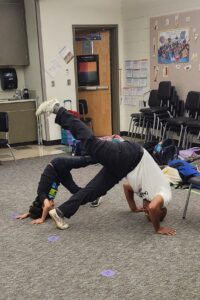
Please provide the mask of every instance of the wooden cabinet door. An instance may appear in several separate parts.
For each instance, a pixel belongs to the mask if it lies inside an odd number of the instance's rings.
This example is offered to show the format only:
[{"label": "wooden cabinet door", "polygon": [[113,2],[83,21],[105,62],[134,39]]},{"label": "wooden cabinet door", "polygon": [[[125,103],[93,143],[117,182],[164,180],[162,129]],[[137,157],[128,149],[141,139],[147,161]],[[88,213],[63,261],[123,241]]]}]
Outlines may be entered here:
[{"label": "wooden cabinet door", "polygon": [[23,1],[18,0],[14,1],[9,1],[7,2],[0,0],[0,40],[1,44],[0,49],[0,66],[13,65],[28,65],[29,61],[28,52],[27,39],[25,18],[24,5]]}]

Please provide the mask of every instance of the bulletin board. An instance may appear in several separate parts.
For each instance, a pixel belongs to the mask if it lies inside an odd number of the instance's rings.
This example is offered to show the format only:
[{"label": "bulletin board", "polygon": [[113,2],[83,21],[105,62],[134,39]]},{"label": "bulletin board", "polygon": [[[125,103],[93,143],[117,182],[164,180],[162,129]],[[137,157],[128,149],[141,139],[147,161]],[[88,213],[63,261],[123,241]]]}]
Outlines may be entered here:
[{"label": "bulletin board", "polygon": [[147,59],[143,59],[139,60],[126,60],[125,63],[125,86],[123,89],[123,100],[125,105],[131,105],[135,106],[140,107],[140,103],[142,107],[143,105],[143,99],[147,85],[148,85],[148,63]]},{"label": "bulletin board", "polygon": [[157,89],[160,81],[171,81],[173,86],[175,86],[181,99],[185,100],[188,92],[192,90],[196,91],[200,91],[200,21],[199,23],[200,15],[200,10],[191,11],[150,18],[150,85],[151,89]]}]

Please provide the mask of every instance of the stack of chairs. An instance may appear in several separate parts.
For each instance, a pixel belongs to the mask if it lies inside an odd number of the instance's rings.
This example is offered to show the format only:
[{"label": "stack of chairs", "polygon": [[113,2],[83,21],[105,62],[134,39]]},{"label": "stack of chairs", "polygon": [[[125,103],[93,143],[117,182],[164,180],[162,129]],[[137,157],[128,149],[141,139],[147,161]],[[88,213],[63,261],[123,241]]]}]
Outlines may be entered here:
[{"label": "stack of chairs", "polygon": [[163,81],[159,83],[158,90],[151,90],[148,102],[149,107],[140,109],[140,114],[131,114],[131,118],[129,128],[129,135],[131,139],[135,139],[136,135],[140,132],[141,140],[144,137],[145,142],[155,137],[157,138],[160,130],[161,133],[162,128],[162,124],[161,120],[170,118],[174,112],[174,108],[176,100],[177,93],[176,92],[175,87],[172,86],[170,81]]},{"label": "stack of chairs", "polygon": [[169,138],[169,134],[175,132],[179,134],[178,147],[185,148],[189,147],[188,146],[189,137],[193,134],[197,134],[198,136],[200,129],[200,121],[198,120],[200,112],[200,92],[194,91],[189,91],[186,99],[184,111],[183,110],[184,102],[181,100],[179,100],[179,107],[176,107],[176,110],[175,117],[172,117],[166,120],[164,127],[162,138],[163,140],[165,137]]}]

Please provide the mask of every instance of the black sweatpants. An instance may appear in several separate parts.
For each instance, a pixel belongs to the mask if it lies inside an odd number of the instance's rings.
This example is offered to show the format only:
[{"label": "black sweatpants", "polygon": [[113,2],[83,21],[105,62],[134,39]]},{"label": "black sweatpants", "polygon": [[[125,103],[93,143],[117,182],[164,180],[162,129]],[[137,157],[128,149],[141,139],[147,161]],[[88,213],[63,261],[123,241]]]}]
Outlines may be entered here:
[{"label": "black sweatpants", "polygon": [[74,194],[78,192],[81,188],[75,183],[72,176],[70,172],[72,169],[76,169],[90,165],[92,162],[90,157],[70,157],[65,156],[67,157],[58,157],[53,159],[46,167],[41,175],[41,176],[40,180],[38,184],[37,195],[38,193],[37,200],[38,200],[43,203],[44,199],[48,198],[49,193],[52,187],[52,184],[55,183],[58,185],[61,183],[70,193]]},{"label": "black sweatpants", "polygon": [[75,138],[82,141],[89,155],[96,161],[103,165],[103,167],[97,175],[83,188],[75,194],[67,201],[57,208],[66,218],[70,218],[78,209],[81,204],[94,201],[98,197],[102,196],[137,166],[143,155],[143,149],[139,144],[133,143],[127,141],[114,143],[109,141],[104,141],[95,137],[89,127],[88,127],[81,121],[69,113],[65,108],[61,107],[56,116],[55,122],[65,129],[69,129]]}]

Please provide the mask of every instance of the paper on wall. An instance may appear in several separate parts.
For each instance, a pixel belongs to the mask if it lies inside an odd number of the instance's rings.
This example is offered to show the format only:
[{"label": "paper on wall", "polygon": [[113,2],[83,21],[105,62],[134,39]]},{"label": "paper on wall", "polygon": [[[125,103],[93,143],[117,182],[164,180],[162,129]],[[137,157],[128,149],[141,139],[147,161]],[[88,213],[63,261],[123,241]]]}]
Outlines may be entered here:
[{"label": "paper on wall", "polygon": [[177,64],[176,67],[177,70],[180,70],[181,69],[181,65],[179,64]]},{"label": "paper on wall", "polygon": [[168,77],[169,75],[168,67],[167,66],[163,68],[163,77]]},{"label": "paper on wall", "polygon": [[125,63],[125,69],[127,70],[131,69],[132,70],[136,70],[147,69],[148,67],[148,61],[145,59],[141,59],[143,60],[126,60]]},{"label": "paper on wall", "polygon": [[123,90],[123,95],[126,96],[143,96],[145,93],[144,88],[138,88],[128,87],[124,87]]},{"label": "paper on wall", "polygon": [[158,77],[159,67],[158,66],[154,66],[154,82],[157,82]]},{"label": "paper on wall", "polygon": [[175,26],[176,28],[179,24],[179,15],[176,15],[175,18]]},{"label": "paper on wall", "polygon": [[185,20],[186,20],[187,24],[188,23],[190,22],[190,16],[187,16]]},{"label": "paper on wall", "polygon": [[56,75],[61,67],[61,66],[58,62],[57,60],[54,60],[50,62],[48,68],[45,70],[48,75],[52,78],[55,78],[56,76]]},{"label": "paper on wall", "polygon": [[156,40],[154,36],[153,41],[153,56],[156,56]]},{"label": "paper on wall", "polygon": [[145,60],[140,60],[140,69],[148,69],[148,63],[147,59],[143,59]]},{"label": "paper on wall", "polygon": [[74,58],[74,56],[69,49],[65,46],[59,51],[59,54],[64,60],[67,64]]},{"label": "paper on wall", "polygon": [[137,96],[124,96],[123,98],[123,102],[125,105],[129,105],[136,106],[139,108],[140,100]]},{"label": "paper on wall", "polygon": [[166,26],[169,26],[170,22],[168,18],[166,18],[165,23]]},{"label": "paper on wall", "polygon": [[145,88],[147,87],[148,81],[148,63],[147,59],[143,59],[139,60],[126,60],[125,63],[125,67],[126,85],[123,89],[123,103],[127,105],[139,106],[141,100],[143,104],[143,100],[145,92]]},{"label": "paper on wall", "polygon": [[194,33],[194,40],[196,41],[198,38],[198,33]]},{"label": "paper on wall", "polygon": [[186,65],[184,68],[185,71],[190,71],[192,68],[192,66],[190,65]]},{"label": "paper on wall", "polygon": [[198,54],[197,53],[193,53],[191,59],[191,61],[198,61]]},{"label": "paper on wall", "polygon": [[158,20],[155,20],[154,26],[154,30],[158,30]]},{"label": "paper on wall", "polygon": [[133,69],[133,61],[129,60],[126,60],[125,63],[125,67],[126,71],[128,69]]},{"label": "paper on wall", "polygon": [[128,78],[132,78],[133,76],[133,71],[131,69],[127,69],[126,72],[126,77]]}]

